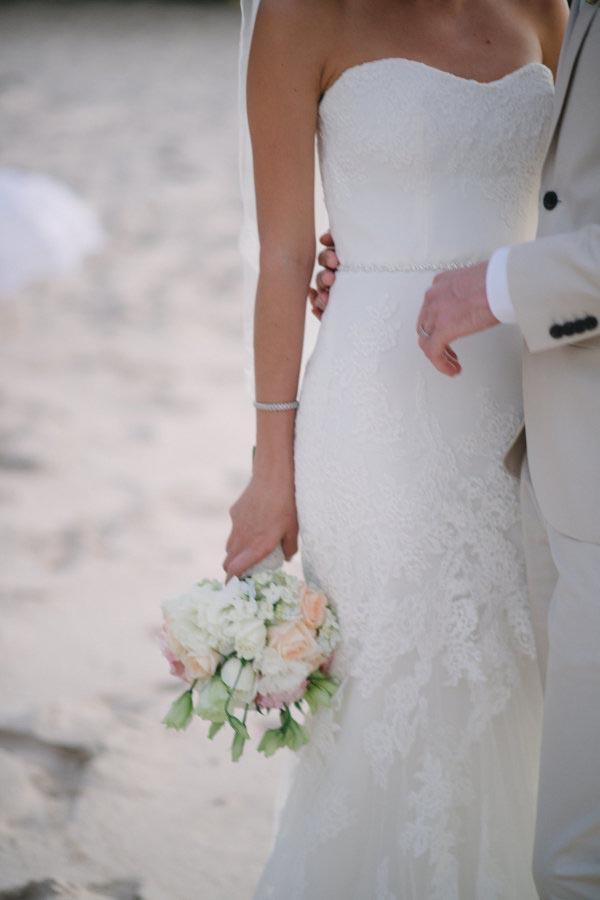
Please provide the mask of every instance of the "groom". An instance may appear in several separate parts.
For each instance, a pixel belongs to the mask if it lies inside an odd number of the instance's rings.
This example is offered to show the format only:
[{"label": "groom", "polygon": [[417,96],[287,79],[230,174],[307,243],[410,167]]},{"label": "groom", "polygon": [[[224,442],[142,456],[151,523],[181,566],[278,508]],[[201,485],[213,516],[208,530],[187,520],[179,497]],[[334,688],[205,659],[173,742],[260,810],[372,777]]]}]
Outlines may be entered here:
[{"label": "groom", "polygon": [[[600,0],[574,0],[557,76],[554,130],[543,176],[538,239],[497,251],[488,263],[438,275],[426,295],[417,324],[420,347],[439,372],[452,377],[460,373],[460,362],[451,347],[452,341],[503,323],[517,323],[525,340],[523,364],[525,423],[506,455],[506,466],[521,479],[522,514],[533,619],[545,693],[537,824],[533,870],[541,900],[600,900],[600,12]],[[318,258],[327,268],[318,277],[319,292],[311,291],[311,301],[322,309],[338,263],[329,234],[321,240],[330,246]]]}]

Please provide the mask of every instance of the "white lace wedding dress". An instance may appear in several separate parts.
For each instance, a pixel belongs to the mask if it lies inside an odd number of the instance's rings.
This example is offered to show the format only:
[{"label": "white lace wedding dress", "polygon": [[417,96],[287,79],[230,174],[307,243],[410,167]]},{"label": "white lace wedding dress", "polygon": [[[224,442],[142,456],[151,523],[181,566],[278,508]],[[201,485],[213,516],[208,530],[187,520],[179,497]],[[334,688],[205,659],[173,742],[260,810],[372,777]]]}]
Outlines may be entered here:
[{"label": "white lace wedding dress", "polygon": [[439,374],[418,350],[415,328],[417,313],[436,270],[486,258],[495,247],[531,238],[535,232],[540,171],[548,139],[553,99],[552,73],[536,62],[488,84],[461,78],[414,61],[388,57],[348,68],[321,99],[318,128],[320,163],[326,204],[341,266],[302,382],[295,440],[297,501],[304,575],[327,593],[337,607],[344,639],[333,669],[343,682],[334,708],[311,719],[311,740],[294,762],[276,839],[254,897],[261,900],[528,900],[536,897],[530,873],[541,696],[529,617],[520,542],[517,483],[502,466],[502,455],[521,418],[520,339],[517,328],[501,327],[457,343],[464,373],[452,380]]}]

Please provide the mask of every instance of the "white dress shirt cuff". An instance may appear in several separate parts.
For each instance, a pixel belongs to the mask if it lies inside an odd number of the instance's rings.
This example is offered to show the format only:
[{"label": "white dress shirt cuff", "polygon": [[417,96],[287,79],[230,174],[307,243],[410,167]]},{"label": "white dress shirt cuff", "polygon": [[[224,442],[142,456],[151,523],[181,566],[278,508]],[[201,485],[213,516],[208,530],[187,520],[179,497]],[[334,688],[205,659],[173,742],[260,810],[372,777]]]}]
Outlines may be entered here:
[{"label": "white dress shirt cuff", "polygon": [[508,283],[508,256],[510,247],[502,247],[494,252],[489,261],[486,276],[486,291],[489,305],[493,315],[502,323],[509,324],[517,322],[515,310],[510,295]]}]

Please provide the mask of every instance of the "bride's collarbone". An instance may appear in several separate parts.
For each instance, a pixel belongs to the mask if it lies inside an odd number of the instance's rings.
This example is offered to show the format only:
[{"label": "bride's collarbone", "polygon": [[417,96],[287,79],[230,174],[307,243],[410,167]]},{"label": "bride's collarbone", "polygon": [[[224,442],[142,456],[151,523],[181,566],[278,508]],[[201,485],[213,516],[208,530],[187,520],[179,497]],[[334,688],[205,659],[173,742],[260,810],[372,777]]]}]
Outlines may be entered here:
[{"label": "bride's collarbone", "polygon": [[466,18],[443,13],[415,5],[400,10],[396,0],[379,0],[374,11],[372,0],[338,0],[339,16],[335,20],[335,34],[328,35],[323,44],[324,58],[321,89],[325,93],[344,72],[370,64],[395,59],[416,62],[460,79],[485,83],[497,81],[532,62],[541,62],[539,35],[530,19],[517,13],[511,0],[489,2],[481,0],[480,9]]}]

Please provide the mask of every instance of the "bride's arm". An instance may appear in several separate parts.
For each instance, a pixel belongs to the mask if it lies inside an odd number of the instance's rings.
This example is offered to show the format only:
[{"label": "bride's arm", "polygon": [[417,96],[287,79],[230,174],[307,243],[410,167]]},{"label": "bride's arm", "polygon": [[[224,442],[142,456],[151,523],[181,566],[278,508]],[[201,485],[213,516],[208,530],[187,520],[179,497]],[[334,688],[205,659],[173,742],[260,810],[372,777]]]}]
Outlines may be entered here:
[{"label": "bride's arm", "polygon": [[[294,0],[262,0],[257,16],[248,65],[247,102],[253,154],[260,250],[260,264],[254,320],[255,398],[263,402],[290,401],[297,396],[303,340],[307,292],[315,259],[314,210],[314,142],[322,68],[315,37],[316,29],[310,3],[298,3]],[[256,450],[250,483],[230,510],[232,525],[223,566],[229,577],[240,574],[280,543],[288,560],[297,550],[297,524],[295,502],[293,448],[295,411],[256,411]]]}]

